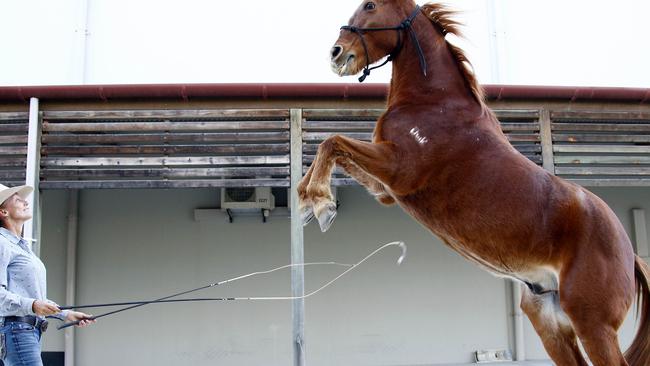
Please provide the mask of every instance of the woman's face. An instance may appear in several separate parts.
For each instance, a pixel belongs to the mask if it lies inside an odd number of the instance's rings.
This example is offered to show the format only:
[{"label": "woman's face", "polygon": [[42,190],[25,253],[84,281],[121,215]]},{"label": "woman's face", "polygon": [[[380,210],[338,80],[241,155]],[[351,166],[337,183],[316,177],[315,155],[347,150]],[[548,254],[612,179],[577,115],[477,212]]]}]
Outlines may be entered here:
[{"label": "woman's face", "polygon": [[0,213],[4,218],[15,221],[24,221],[28,220],[32,218],[32,213],[27,201],[22,198],[17,194],[14,194],[6,200],[0,209]]}]

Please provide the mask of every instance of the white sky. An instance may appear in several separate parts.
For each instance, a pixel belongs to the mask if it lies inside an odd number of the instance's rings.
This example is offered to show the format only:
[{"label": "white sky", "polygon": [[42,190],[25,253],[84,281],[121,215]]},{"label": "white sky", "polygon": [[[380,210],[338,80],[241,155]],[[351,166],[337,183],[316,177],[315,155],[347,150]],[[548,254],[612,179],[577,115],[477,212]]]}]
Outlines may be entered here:
[{"label": "white sky", "polygon": [[[338,34],[339,27],[345,24],[360,0],[251,0],[243,1],[205,0],[0,0],[0,85],[186,83],[357,82],[355,77],[339,78],[330,71],[328,53]],[[467,25],[465,31],[467,40],[459,43],[468,53],[482,83],[549,85],[650,87],[650,2],[635,0],[606,1],[602,0],[447,0],[450,5],[465,12],[461,18]],[[491,42],[488,23],[490,3],[494,3],[496,11],[497,43]],[[390,68],[374,72],[367,82],[389,82]],[[86,7],[88,16],[88,37],[84,36]]]}]

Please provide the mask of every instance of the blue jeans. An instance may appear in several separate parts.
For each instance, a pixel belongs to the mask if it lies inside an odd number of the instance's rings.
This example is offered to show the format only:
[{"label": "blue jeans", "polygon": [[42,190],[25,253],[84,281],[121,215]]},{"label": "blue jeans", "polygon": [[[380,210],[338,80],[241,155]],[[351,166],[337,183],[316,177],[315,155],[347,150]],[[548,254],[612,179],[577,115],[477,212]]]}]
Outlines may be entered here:
[{"label": "blue jeans", "polygon": [[3,360],[5,366],[42,366],[40,338],[41,340],[41,331],[26,323],[18,322],[13,322],[5,324],[0,330],[0,333],[4,336],[3,354],[5,354]]}]

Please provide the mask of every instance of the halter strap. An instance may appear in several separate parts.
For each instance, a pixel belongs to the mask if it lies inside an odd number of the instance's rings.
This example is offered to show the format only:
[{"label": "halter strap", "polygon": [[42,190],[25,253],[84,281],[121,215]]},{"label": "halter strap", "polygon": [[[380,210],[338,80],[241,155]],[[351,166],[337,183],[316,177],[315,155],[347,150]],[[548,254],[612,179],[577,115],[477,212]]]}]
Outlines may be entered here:
[{"label": "halter strap", "polygon": [[[343,26],[339,29],[349,31],[356,34],[360,37],[366,57],[366,64],[363,70],[363,75],[359,78],[359,82],[363,82],[372,70],[382,67],[395,58],[403,46],[401,34],[401,30],[408,30],[411,39],[416,47],[422,72],[425,77],[427,76],[427,63],[416,34],[412,27],[413,22],[420,11],[420,6],[416,5],[414,11],[404,20],[399,25],[392,27],[381,27],[361,28],[353,26]],[[385,31],[388,30],[393,30],[397,31],[398,37],[398,41],[397,45],[382,64],[370,68],[369,54],[366,42],[363,36],[364,32],[381,31]]]}]

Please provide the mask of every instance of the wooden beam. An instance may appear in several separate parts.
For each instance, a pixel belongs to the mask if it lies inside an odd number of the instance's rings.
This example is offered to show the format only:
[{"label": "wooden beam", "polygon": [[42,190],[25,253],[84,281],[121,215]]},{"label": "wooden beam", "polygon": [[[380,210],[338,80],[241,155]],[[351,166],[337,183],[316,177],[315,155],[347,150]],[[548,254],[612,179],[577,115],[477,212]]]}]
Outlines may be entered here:
[{"label": "wooden beam", "polygon": [[[111,146],[104,145],[92,146],[44,146],[41,150],[44,156],[58,155],[77,156],[82,155],[86,156],[99,155],[161,155],[184,154],[284,154],[289,153],[290,148],[288,143],[284,144],[239,144],[217,145],[133,145]],[[0,154],[6,149],[12,149],[7,147],[0,147]]]},{"label": "wooden beam", "polygon": [[542,141],[541,140],[541,136],[538,134],[521,134],[505,133],[506,136],[510,142],[529,142],[533,143]]},{"label": "wooden beam", "polygon": [[0,156],[0,167],[26,167],[26,156],[18,157],[6,157]]},{"label": "wooden beam", "polygon": [[[542,163],[542,158],[540,155],[522,154],[524,156],[535,163],[539,165],[543,164]],[[309,154],[305,153],[303,156],[303,163],[308,166],[312,163],[315,157],[315,154]]]},{"label": "wooden beam", "polygon": [[176,157],[121,157],[117,158],[111,157],[92,158],[86,157],[71,157],[43,158],[41,163],[43,167],[67,166],[77,167],[102,166],[130,167],[139,166],[215,166],[223,165],[271,165],[290,164],[289,155],[279,155],[275,156],[198,156]]},{"label": "wooden beam", "polygon": [[650,135],[637,135],[615,134],[553,134],[553,141],[556,142],[589,143],[641,143],[646,144],[650,143]]},{"label": "wooden beam", "polygon": [[563,155],[554,157],[556,164],[618,164],[629,165],[650,164],[650,156],[633,156],[623,155],[613,156],[591,155],[586,156],[584,155],[571,156]]},{"label": "wooden beam", "polygon": [[42,181],[40,186],[44,189],[146,189],[175,188],[214,188],[247,187],[288,187],[290,183],[288,179],[263,179],[214,179],[192,180],[118,180],[86,181]]},{"label": "wooden beam", "polygon": [[28,133],[29,125],[26,123],[1,123],[0,126],[0,133],[8,133],[19,132],[27,134]]},{"label": "wooden beam", "polygon": [[568,180],[580,185],[588,187],[650,187],[650,178],[638,178],[634,179],[626,178],[566,178]]},{"label": "wooden beam", "polygon": [[619,154],[646,154],[650,153],[650,146],[633,146],[599,145],[571,145],[573,144],[562,145],[554,144],[553,151],[557,153],[596,153]]},{"label": "wooden beam", "polygon": [[547,109],[542,109],[539,114],[539,118],[540,134],[542,154],[542,164],[543,168],[552,174],[555,174],[556,172],[554,164],[553,149],[553,141],[552,137],[551,124],[550,113]]},{"label": "wooden beam", "polygon": [[0,112],[0,121],[7,121],[24,120],[28,120],[29,118],[29,112]]},{"label": "wooden beam", "polygon": [[0,155],[26,155],[28,151],[28,147],[26,146],[0,146]]},{"label": "wooden beam", "polygon": [[540,126],[538,122],[526,123],[519,123],[501,122],[500,124],[503,132],[507,133],[508,132],[539,132]]},{"label": "wooden beam", "polygon": [[334,135],[343,135],[354,139],[368,141],[372,141],[372,133],[343,132],[338,133],[318,132],[303,132],[303,141],[315,141],[320,142]]},{"label": "wooden beam", "polygon": [[631,176],[644,175],[650,175],[650,167],[626,167],[622,166],[618,167],[604,167],[600,166],[578,167],[557,166],[555,170],[557,175],[627,175]]},{"label": "wooden beam", "polygon": [[340,132],[351,131],[373,131],[376,124],[376,122],[374,121],[316,121],[310,120],[312,121],[305,121],[303,127],[303,131],[331,131],[335,132],[342,131]]},{"label": "wooden beam", "polygon": [[539,110],[521,110],[511,109],[513,110],[507,109],[495,109],[493,111],[499,120],[509,120],[526,119],[535,120],[539,118]]},{"label": "wooden beam", "polygon": [[0,136],[0,144],[27,144],[29,138],[25,135],[3,135],[5,136]]},{"label": "wooden beam", "polygon": [[287,121],[231,121],[215,122],[211,121],[207,122],[173,122],[166,121],[162,122],[85,122],[69,123],[47,122],[43,123],[43,131],[48,133],[57,132],[134,132],[139,131],[143,132],[162,131],[224,131],[235,130],[239,131],[248,130],[288,130],[289,126]]},{"label": "wooden beam", "polygon": [[650,123],[646,124],[615,123],[563,123],[553,122],[553,131],[599,132],[641,132],[650,133]]},{"label": "wooden beam", "polygon": [[[283,132],[238,132],[216,133],[153,133],[149,134],[139,133],[135,134],[131,133],[125,134],[47,134],[43,136],[42,141],[45,144],[86,144],[109,143],[113,144],[120,143],[166,143],[189,142],[197,143],[254,142],[283,142],[289,140],[289,131]],[[21,136],[10,136],[15,138]]]},{"label": "wooden beam", "polygon": [[337,120],[354,118],[359,119],[376,120],[386,109],[303,109],[303,116],[306,120],[319,119],[326,119]]},{"label": "wooden beam", "polygon": [[[215,168],[195,168],[191,169],[185,168],[149,168],[145,169],[121,168],[114,167],[107,169],[58,169],[46,168],[41,170],[41,177],[46,180],[48,179],[73,178],[83,179],[112,178],[166,178],[170,179],[185,178],[205,178],[210,177],[233,178],[242,178],[260,176],[289,176],[289,167],[237,167]],[[0,177],[6,171],[0,170]]]},{"label": "wooden beam", "polygon": [[622,111],[553,111],[551,114],[551,119],[555,121],[558,120],[604,120],[613,121],[617,120],[624,121],[632,121],[636,120],[645,121],[650,121],[650,112]]},{"label": "wooden beam", "polygon": [[239,109],[231,110],[225,109],[203,110],[191,110],[122,110],[100,111],[48,111],[44,112],[44,119],[49,120],[95,120],[118,119],[192,119],[200,118],[205,119],[211,118],[218,119],[287,119],[289,116],[289,111],[285,109]]},{"label": "wooden beam", "polygon": [[6,170],[2,169],[4,170],[0,170],[0,180],[4,182],[11,181],[17,181],[24,182],[26,177],[26,173],[25,170]]},{"label": "wooden beam", "polygon": [[[303,115],[307,120],[318,119],[325,119],[329,118],[334,119],[356,118],[377,119],[386,109],[306,109],[303,111]],[[493,111],[499,119],[537,119],[540,113],[536,110],[497,109]]]}]

